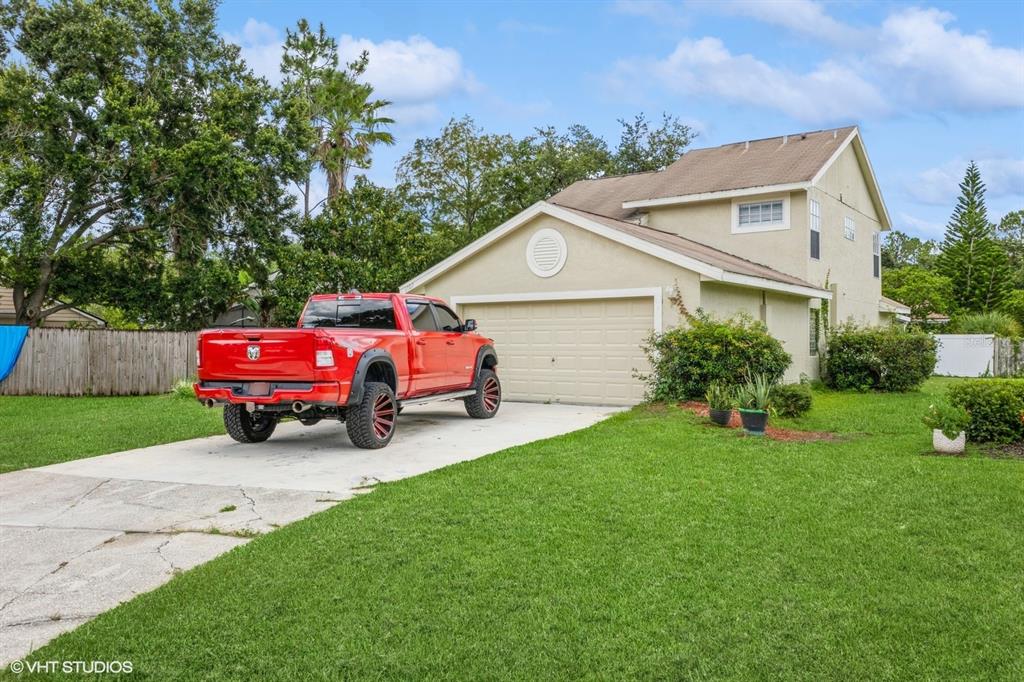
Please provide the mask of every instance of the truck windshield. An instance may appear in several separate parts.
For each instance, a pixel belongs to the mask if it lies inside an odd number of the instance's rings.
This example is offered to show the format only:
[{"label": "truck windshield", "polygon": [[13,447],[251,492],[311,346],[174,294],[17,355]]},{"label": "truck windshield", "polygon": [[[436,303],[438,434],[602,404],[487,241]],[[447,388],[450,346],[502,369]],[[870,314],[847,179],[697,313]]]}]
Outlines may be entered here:
[{"label": "truck windshield", "polygon": [[320,300],[312,301],[307,305],[302,321],[302,327],[330,327],[384,329],[396,329],[393,305],[389,299],[361,299],[359,300]]}]

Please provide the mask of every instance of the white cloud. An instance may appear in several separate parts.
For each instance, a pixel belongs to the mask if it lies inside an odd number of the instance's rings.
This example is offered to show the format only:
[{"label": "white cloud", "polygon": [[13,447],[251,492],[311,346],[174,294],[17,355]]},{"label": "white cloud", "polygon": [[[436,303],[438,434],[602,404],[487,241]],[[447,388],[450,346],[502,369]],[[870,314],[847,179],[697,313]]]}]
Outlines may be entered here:
[{"label": "white cloud", "polygon": [[229,33],[224,35],[225,40],[240,46],[242,58],[254,73],[265,78],[273,84],[279,84],[281,79],[280,68],[280,63],[283,47],[283,40],[278,30],[269,24],[257,20],[253,18],[249,18],[244,25],[240,34]]},{"label": "white cloud", "polygon": [[903,87],[906,98],[944,108],[963,110],[983,110],[1024,106],[1024,50],[993,46],[986,35],[965,35],[946,26],[955,19],[952,14],[934,9],[911,8],[891,15],[882,23],[877,48],[872,55],[884,72],[891,74],[893,86]]},{"label": "white cloud", "polygon": [[[438,101],[450,95],[462,92],[474,93],[482,88],[464,67],[459,52],[451,48],[439,47],[425,37],[415,35],[405,40],[386,40],[378,43],[344,34],[338,42],[340,62],[345,63],[355,60],[364,50],[370,54],[365,79],[375,87],[375,96],[393,102],[386,112],[401,127],[415,126],[435,120],[442,115]],[[254,72],[277,85],[281,80],[280,65],[283,43],[282,33],[269,24],[250,18],[238,34],[225,34],[225,39],[240,46],[242,57]]]},{"label": "white cloud", "polygon": [[[904,183],[904,189],[914,199],[925,204],[953,206],[959,193],[959,186],[970,160],[957,158],[938,166],[927,169]],[[991,157],[975,159],[986,187],[986,196],[990,198],[1017,197],[1024,199],[1024,158]]]},{"label": "white cloud", "polygon": [[[718,38],[684,39],[669,56],[659,60],[628,59],[618,64],[610,80],[621,83],[625,73],[644,77],[649,71],[661,86],[691,94],[702,93],[781,111],[808,122],[846,122],[867,115],[925,112],[972,112],[1024,107],[1024,49],[995,46],[985,34],[965,34],[951,25],[956,17],[938,9],[907,8],[890,13],[879,26],[855,27],[829,16],[823,5],[812,0],[739,0],[727,4],[695,1],[690,6],[750,18],[835,47],[834,54],[805,73],[795,73],[746,54],[733,55]],[[674,7],[663,3],[653,3],[645,14],[656,20],[659,13]],[[739,86],[760,81],[766,85],[758,91],[737,92]],[[617,9],[640,15],[640,4],[618,3]]]},{"label": "white cloud", "polygon": [[727,3],[699,3],[712,6],[722,12],[749,17],[768,24],[781,26],[797,33],[840,44],[848,44],[865,37],[863,30],[855,28],[838,21],[826,13],[822,5],[812,0],[734,0]]},{"label": "white cloud", "polygon": [[344,34],[339,41],[339,51],[341,59],[346,62],[354,60],[364,51],[369,52],[369,63],[365,77],[375,87],[375,94],[398,104],[421,103],[458,92],[473,92],[479,87],[472,75],[463,68],[461,55],[455,49],[440,47],[424,37],[415,35],[406,40],[387,40],[376,43],[367,39],[359,39]]},{"label": "white cloud", "polygon": [[810,72],[800,73],[774,67],[748,54],[733,55],[718,38],[706,37],[695,41],[683,39],[669,56],[660,60],[623,60],[616,65],[611,78],[620,85],[651,80],[665,88],[689,95],[707,95],[733,102],[780,110],[799,120],[816,123],[841,120],[886,112],[887,106],[880,92],[849,67],[833,61],[822,62]]},{"label": "white cloud", "polygon": [[925,220],[919,218],[904,212],[900,212],[897,216],[893,229],[930,239],[941,239],[945,231],[945,225]]}]

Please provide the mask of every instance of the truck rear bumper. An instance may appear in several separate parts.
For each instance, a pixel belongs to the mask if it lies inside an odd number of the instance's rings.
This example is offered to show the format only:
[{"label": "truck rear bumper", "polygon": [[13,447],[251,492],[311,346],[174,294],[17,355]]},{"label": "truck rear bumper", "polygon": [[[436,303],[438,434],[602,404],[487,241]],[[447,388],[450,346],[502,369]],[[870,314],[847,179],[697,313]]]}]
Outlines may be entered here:
[{"label": "truck rear bumper", "polygon": [[262,382],[237,380],[239,381],[203,381],[193,384],[195,395],[201,401],[213,400],[218,403],[233,403],[238,404],[251,403],[263,405],[274,404],[290,404],[297,401],[304,403],[335,406],[341,404],[347,399],[350,389],[350,382]]}]

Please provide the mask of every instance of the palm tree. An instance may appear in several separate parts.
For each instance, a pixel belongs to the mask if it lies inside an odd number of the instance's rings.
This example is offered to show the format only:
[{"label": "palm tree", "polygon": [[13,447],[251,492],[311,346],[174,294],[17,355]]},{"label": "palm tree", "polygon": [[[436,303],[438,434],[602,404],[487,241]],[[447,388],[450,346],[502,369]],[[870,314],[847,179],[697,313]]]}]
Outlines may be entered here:
[{"label": "palm tree", "polygon": [[349,169],[354,168],[369,168],[372,149],[377,144],[393,145],[395,141],[393,134],[381,128],[394,124],[394,120],[381,115],[381,110],[390,105],[390,101],[370,99],[374,90],[371,85],[357,82],[353,74],[343,70],[334,70],[328,74],[316,92],[314,98],[319,116],[317,127],[320,132],[320,140],[315,153],[316,162],[325,170],[328,182],[328,202],[345,192]]}]

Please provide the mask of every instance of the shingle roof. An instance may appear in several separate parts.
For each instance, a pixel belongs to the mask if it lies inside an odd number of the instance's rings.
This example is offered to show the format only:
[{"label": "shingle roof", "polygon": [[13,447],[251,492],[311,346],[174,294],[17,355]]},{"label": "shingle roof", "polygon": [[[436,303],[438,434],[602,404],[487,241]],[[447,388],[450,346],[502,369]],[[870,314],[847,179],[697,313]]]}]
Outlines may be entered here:
[{"label": "shingle roof", "polygon": [[639,192],[624,201],[652,199],[810,181],[828,161],[856,128],[846,127],[832,130],[811,132],[736,143],[686,152],[681,158],[637,188]]},{"label": "shingle roof", "polygon": [[[562,205],[561,208],[609,227],[680,254],[732,273],[768,279],[787,284],[820,289],[820,287],[799,278],[791,276],[764,265],[728,253],[669,232],[616,219],[568,206]],[[548,203],[556,203],[553,199]]]},{"label": "shingle roof", "polygon": [[621,203],[646,192],[646,186],[653,182],[653,178],[658,172],[650,172],[578,181],[549,198],[548,201],[559,205],[579,208],[584,210],[617,219],[627,219],[635,213],[635,209],[624,209]]}]

